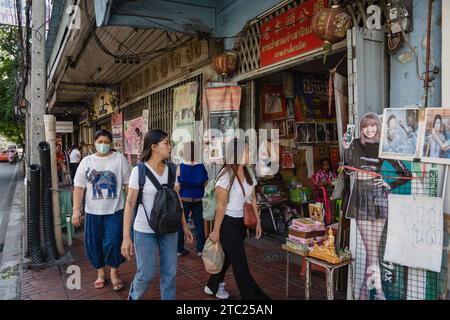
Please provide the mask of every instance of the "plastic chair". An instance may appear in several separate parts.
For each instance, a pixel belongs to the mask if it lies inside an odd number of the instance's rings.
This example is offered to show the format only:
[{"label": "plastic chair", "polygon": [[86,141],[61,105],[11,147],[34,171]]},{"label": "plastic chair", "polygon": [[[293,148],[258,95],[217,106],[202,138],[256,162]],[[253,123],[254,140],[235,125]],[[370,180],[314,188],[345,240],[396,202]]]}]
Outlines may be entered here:
[{"label": "plastic chair", "polygon": [[61,227],[66,228],[67,236],[67,245],[70,246],[72,245],[72,238],[74,234],[74,227],[71,223],[71,217],[73,212],[72,203],[72,194],[71,190],[66,190],[62,189],[59,193],[60,212],[61,222]]}]

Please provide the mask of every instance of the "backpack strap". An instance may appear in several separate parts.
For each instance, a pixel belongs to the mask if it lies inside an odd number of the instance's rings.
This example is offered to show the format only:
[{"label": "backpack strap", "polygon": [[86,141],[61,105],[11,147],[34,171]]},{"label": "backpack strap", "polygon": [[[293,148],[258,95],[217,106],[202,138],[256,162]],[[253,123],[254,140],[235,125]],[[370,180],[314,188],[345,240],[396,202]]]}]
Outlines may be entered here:
[{"label": "backpack strap", "polygon": [[176,166],[173,162],[169,161],[168,160],[167,165],[169,170],[168,179],[168,187],[170,188],[174,188],[176,176]]},{"label": "backpack strap", "polygon": [[[146,166],[145,168],[145,174],[149,179],[150,180],[157,190],[160,190],[164,187],[159,182],[152,172]],[[164,186],[166,186],[165,183]]]},{"label": "backpack strap", "polygon": [[142,200],[143,189],[145,184],[145,176],[146,178],[145,170],[146,168],[144,163],[140,162],[137,163],[138,171],[138,176],[139,190],[138,194],[137,203],[138,205],[143,203]]}]

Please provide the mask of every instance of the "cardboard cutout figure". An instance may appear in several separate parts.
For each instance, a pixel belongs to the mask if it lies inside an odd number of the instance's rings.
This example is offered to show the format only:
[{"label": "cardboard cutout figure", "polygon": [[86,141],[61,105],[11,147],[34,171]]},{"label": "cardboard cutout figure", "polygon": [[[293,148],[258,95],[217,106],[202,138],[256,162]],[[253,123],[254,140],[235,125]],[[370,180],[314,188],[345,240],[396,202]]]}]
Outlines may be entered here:
[{"label": "cardboard cutout figure", "polygon": [[381,263],[381,239],[388,215],[388,193],[391,189],[401,186],[409,181],[405,179],[399,179],[388,183],[380,177],[369,173],[380,173],[384,161],[388,161],[393,167],[399,176],[410,177],[412,173],[398,160],[386,160],[378,158],[378,154],[381,132],[381,121],[376,113],[368,113],[361,118],[359,125],[360,132],[359,137],[354,139],[349,144],[344,138],[344,155],[346,164],[365,171],[365,172],[354,171],[352,178],[350,196],[346,213],[346,218],[355,218],[366,252],[366,262],[364,279],[359,294],[359,300],[369,300],[369,289],[376,289],[375,299],[385,300],[386,298],[382,288],[380,267]]}]

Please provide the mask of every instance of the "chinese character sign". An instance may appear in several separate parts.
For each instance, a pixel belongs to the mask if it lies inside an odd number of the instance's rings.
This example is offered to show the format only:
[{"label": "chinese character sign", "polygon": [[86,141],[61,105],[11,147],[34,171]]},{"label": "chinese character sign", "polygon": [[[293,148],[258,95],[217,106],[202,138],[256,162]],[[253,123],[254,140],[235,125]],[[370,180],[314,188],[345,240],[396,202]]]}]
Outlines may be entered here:
[{"label": "chinese character sign", "polygon": [[327,5],[327,0],[309,0],[269,21],[262,24],[261,29],[261,38],[260,42],[261,52],[261,67],[267,66],[278,62],[283,61],[300,54],[306,52],[322,47],[323,41],[314,34],[312,28],[312,19],[315,13]]}]

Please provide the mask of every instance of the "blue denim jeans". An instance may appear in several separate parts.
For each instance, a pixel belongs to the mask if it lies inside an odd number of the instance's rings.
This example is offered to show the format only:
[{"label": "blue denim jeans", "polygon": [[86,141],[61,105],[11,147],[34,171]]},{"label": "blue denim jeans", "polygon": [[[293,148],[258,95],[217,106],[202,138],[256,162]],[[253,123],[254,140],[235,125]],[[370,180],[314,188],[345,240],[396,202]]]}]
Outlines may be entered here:
[{"label": "blue denim jeans", "polygon": [[134,230],[134,245],[135,249],[137,270],[133,281],[131,285],[128,299],[133,300],[138,300],[142,298],[148,286],[155,276],[156,270],[157,254],[159,250],[160,264],[160,291],[162,300],[176,300],[176,282],[177,260],[176,250],[177,242],[177,233],[162,234],[142,233]]},{"label": "blue denim jeans", "polygon": [[[202,252],[204,247],[205,239],[204,227],[203,212],[203,206],[202,201],[194,202],[196,203],[182,201],[185,214],[186,220],[187,221],[189,213],[192,212],[192,218],[195,226],[196,248],[197,252]],[[184,232],[181,224],[178,233],[178,242],[177,250],[180,254],[185,250],[184,245]]]},{"label": "blue denim jeans", "polygon": [[84,236],[85,240],[85,248],[86,254],[90,262],[97,270],[107,265],[117,269],[126,259],[121,254],[121,248],[123,232],[123,210],[120,210],[113,214],[105,215],[86,214],[85,223],[85,232]]}]

